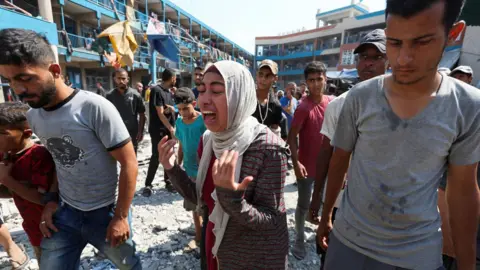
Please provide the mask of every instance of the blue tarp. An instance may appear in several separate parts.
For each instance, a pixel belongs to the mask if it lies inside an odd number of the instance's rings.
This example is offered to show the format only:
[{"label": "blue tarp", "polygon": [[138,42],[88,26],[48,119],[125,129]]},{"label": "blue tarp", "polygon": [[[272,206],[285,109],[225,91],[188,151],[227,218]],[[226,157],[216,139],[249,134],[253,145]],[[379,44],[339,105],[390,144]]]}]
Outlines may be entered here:
[{"label": "blue tarp", "polygon": [[179,61],[179,56],[178,58],[179,53],[180,53],[175,41],[173,39],[171,35],[148,35],[148,39],[152,48],[169,60],[173,62],[178,63]]}]

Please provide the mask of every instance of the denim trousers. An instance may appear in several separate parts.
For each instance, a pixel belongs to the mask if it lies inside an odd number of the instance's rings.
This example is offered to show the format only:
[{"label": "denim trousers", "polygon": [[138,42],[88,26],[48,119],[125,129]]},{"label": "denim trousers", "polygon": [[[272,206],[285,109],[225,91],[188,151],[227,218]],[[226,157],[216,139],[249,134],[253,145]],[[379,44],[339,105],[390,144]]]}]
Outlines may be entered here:
[{"label": "denim trousers", "polygon": [[[80,265],[80,257],[83,250],[87,244],[91,244],[96,248],[121,270],[128,270],[132,269],[137,270],[142,269],[140,259],[136,255],[135,244],[132,239],[132,233],[130,233],[130,238],[118,247],[111,247],[109,242],[106,241],[106,232],[115,210],[114,204],[91,211],[82,211],[72,207],[62,201],[59,207],[53,218],[53,222],[59,232],[52,232],[52,237],[43,239],[41,245],[42,254],[41,256],[40,269],[45,270],[55,269],[70,270],[78,270]],[[128,222],[131,229],[131,215],[128,216]]]}]

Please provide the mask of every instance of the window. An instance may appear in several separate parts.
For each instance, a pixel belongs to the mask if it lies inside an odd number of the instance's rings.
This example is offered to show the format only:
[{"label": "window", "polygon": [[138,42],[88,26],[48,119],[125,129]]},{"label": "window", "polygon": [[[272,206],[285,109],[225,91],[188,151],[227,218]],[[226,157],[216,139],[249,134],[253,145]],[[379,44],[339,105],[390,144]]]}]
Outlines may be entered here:
[{"label": "window", "polygon": [[352,49],[350,50],[344,50],[342,56],[342,65],[353,65],[354,63],[354,50]]}]

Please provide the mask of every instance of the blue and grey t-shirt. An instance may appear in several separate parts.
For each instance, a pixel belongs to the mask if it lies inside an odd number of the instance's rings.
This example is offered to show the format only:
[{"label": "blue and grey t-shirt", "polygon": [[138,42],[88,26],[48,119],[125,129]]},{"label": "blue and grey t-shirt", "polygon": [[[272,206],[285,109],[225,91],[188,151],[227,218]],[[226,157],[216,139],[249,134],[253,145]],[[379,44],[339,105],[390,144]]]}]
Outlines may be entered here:
[{"label": "blue and grey t-shirt", "polygon": [[353,152],[348,173],[349,181],[342,202],[342,206],[337,214],[333,233],[345,245],[371,258],[390,265],[410,269],[438,269],[442,264],[442,246],[441,221],[437,207],[437,190],[441,177],[447,168],[447,164],[463,165],[474,164],[480,160],[480,90],[446,76],[445,75],[436,97],[417,115],[407,120],[401,119],[393,112],[385,96],[384,80],[387,76],[382,76],[360,83],[351,90],[344,103],[332,144],[336,147]]},{"label": "blue and grey t-shirt", "polygon": [[91,211],[114,203],[118,184],[117,161],[111,156],[109,152],[125,145],[130,141],[130,136],[117,110],[112,103],[96,94],[86,91],[76,90],[71,96],[53,108],[46,109],[30,109],[27,114],[28,121],[34,132],[51,153],[56,165],[60,195],[63,201],[75,208],[85,211]]}]

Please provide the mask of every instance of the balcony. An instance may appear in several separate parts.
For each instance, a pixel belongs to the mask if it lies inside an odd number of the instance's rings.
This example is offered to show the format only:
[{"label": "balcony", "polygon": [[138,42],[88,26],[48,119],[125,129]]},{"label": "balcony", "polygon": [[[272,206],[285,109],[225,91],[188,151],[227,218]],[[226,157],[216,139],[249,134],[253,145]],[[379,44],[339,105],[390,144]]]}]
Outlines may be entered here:
[{"label": "balcony", "polygon": [[[87,0],[87,1],[98,5],[108,9],[113,10],[113,6],[110,0]],[[115,3],[115,7],[120,14],[125,15],[126,11],[126,5],[123,3],[115,0],[114,3]]]},{"label": "balcony", "polygon": [[[76,35],[69,33],[67,33],[68,38],[73,49],[79,49],[87,51],[91,51],[93,53],[97,53],[93,51],[92,50],[92,46],[95,39],[91,37],[85,37]],[[67,44],[66,44],[61,31],[58,31],[58,35],[59,45],[66,47],[67,47]]]},{"label": "balcony", "polygon": [[17,28],[20,26],[25,29],[32,30],[38,33],[44,34],[45,36],[52,45],[58,45],[58,37],[56,33],[56,24],[46,21],[42,19],[33,17],[20,13],[2,8],[0,8],[0,29],[11,28]]},{"label": "balcony", "polygon": [[319,44],[318,48],[319,50],[323,50],[339,48],[341,45],[340,40],[331,40],[333,41],[329,41],[322,43],[324,44]]},{"label": "balcony", "polygon": [[134,60],[137,62],[141,63],[150,64],[151,62],[151,56],[150,58],[149,48],[146,46],[139,46],[136,51],[134,55]]}]

